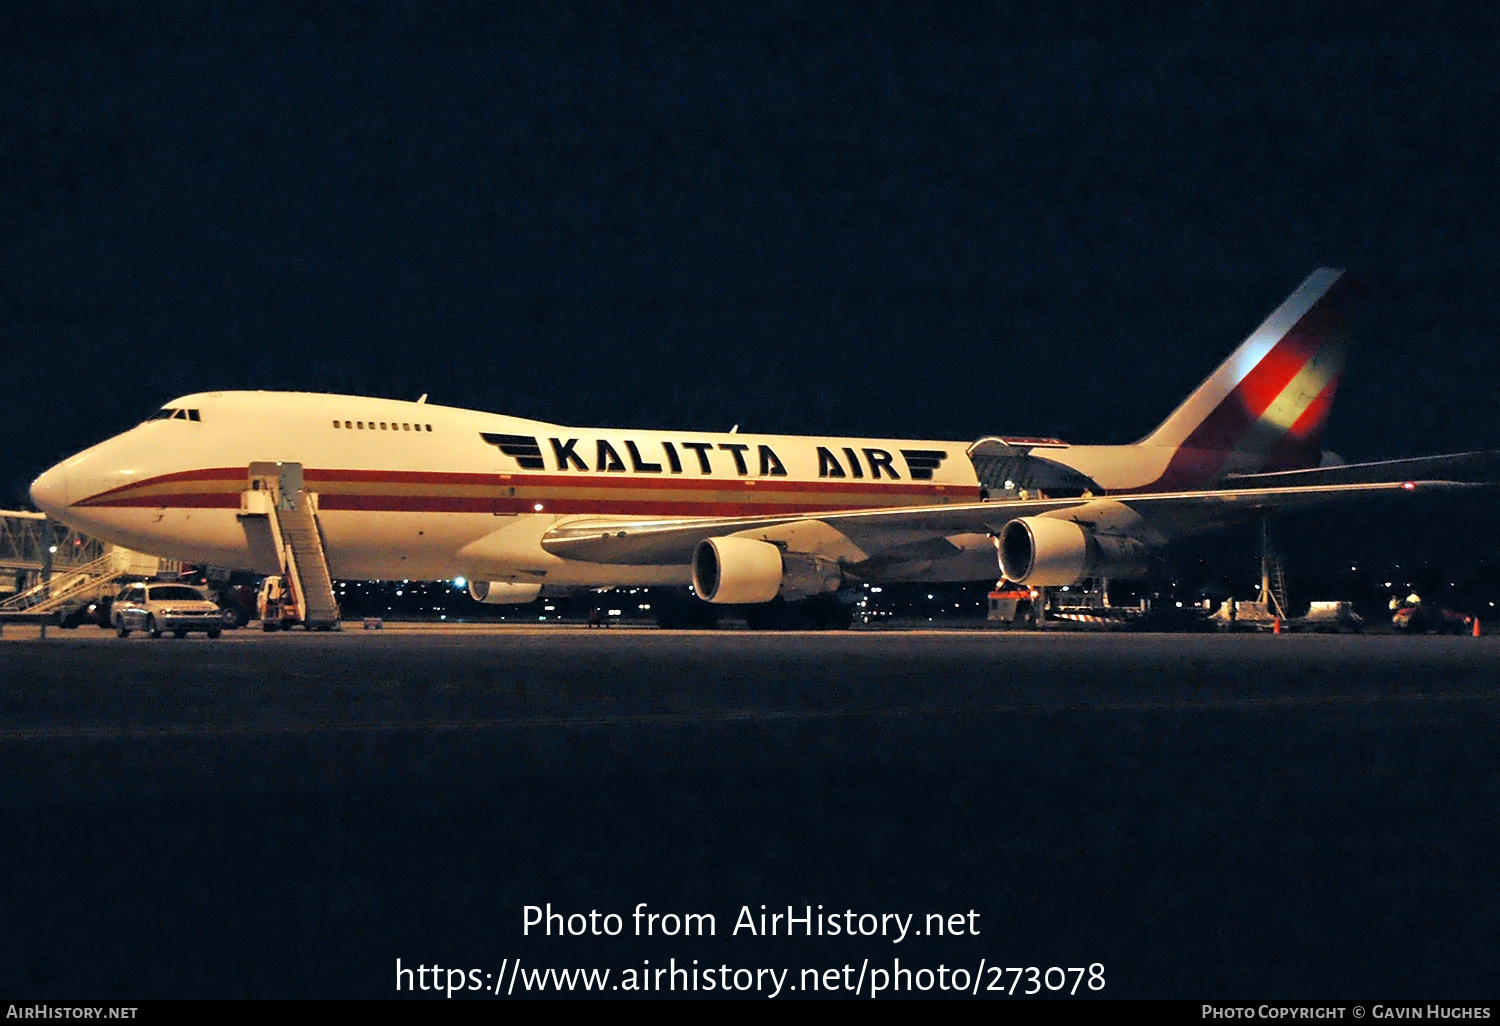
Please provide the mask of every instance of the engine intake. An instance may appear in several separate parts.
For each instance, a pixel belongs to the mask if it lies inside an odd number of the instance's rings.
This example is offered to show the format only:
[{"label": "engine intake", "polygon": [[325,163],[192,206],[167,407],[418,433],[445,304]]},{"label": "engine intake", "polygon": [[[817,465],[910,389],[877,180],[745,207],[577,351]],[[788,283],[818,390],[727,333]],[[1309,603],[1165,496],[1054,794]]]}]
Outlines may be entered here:
[{"label": "engine intake", "polygon": [[1102,536],[1072,521],[1045,517],[1028,517],[1014,520],[1005,525],[999,536],[999,554],[1001,571],[1007,580],[1038,587],[1070,585],[1092,577],[1125,577],[1143,575],[1149,569],[1151,556],[1149,547],[1138,539],[1122,536]]},{"label": "engine intake", "polygon": [[732,536],[703,540],[696,548],[693,561],[693,587],[698,596],[708,602],[718,604],[752,604],[769,602],[778,596],[790,601],[837,590],[843,580],[841,570],[835,562],[815,556],[783,552],[778,546],[759,540]]},{"label": "engine intake", "polygon": [[486,581],[470,581],[468,588],[470,596],[476,601],[483,604],[523,604],[531,602],[539,597],[543,585],[535,583],[494,582]]}]

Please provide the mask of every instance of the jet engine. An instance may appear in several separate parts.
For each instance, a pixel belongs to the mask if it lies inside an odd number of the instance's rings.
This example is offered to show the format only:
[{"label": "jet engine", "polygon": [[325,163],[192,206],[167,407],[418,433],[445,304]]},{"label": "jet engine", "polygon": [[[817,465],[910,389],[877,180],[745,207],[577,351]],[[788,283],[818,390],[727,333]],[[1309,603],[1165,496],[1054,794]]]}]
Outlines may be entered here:
[{"label": "jet engine", "polygon": [[1011,521],[1002,528],[999,538],[999,556],[1002,573],[1007,580],[1038,587],[1070,585],[1092,577],[1126,577],[1144,574],[1150,568],[1150,548],[1138,539],[1123,536],[1101,535],[1072,521],[1042,517],[1027,517]]},{"label": "jet engine", "polygon": [[693,562],[693,584],[696,594],[705,601],[717,604],[748,604],[769,602],[778,596],[790,601],[837,590],[842,582],[842,572],[834,561],[811,555],[784,552],[777,546],[763,541],[732,536],[706,539],[696,547]]},{"label": "jet engine", "polygon": [[542,588],[542,584],[480,581],[469,581],[468,592],[474,600],[483,604],[526,604],[538,598]]}]

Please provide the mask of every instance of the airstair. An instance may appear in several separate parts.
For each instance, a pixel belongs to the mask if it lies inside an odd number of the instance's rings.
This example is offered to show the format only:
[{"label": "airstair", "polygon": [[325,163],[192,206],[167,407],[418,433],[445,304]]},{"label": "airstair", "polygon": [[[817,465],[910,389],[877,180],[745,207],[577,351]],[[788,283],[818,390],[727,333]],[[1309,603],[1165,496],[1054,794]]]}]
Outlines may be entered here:
[{"label": "airstair", "polygon": [[1262,519],[1262,528],[1259,595],[1256,601],[1234,601],[1232,596],[1212,618],[1220,625],[1232,628],[1236,626],[1280,630],[1292,622],[1287,612],[1287,593],[1285,569],[1281,558],[1271,553],[1267,521]]},{"label": "airstair", "polygon": [[1265,554],[1262,559],[1262,577],[1260,589],[1260,602],[1273,612],[1275,616],[1283,620],[1287,619],[1286,609],[1287,605],[1285,573],[1281,558]]},{"label": "airstair", "polygon": [[113,551],[98,559],[82,566],[54,572],[50,579],[9,597],[0,603],[0,614],[22,614],[37,615],[61,611],[86,599],[91,600],[108,589],[109,585],[129,571],[128,560],[121,560],[117,552]]},{"label": "airstair", "polygon": [[285,599],[278,617],[281,626],[300,622],[309,629],[338,630],[340,612],[333,590],[317,513],[317,494],[306,490],[300,463],[258,462],[249,464],[248,489],[242,493],[240,518],[247,521],[261,520],[279,565]]}]

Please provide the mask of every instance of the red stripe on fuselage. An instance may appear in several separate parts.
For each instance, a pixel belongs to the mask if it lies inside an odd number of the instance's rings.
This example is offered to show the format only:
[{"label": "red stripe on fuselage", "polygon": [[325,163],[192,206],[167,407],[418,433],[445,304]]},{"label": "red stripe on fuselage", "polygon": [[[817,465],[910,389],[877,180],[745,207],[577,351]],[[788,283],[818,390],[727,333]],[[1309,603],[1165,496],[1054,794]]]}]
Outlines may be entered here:
[{"label": "red stripe on fuselage", "polygon": [[873,505],[811,501],[778,503],[601,499],[495,499],[459,496],[431,496],[340,495],[320,497],[319,506],[322,511],[405,512],[448,512],[510,514],[536,513],[535,505],[542,505],[545,514],[569,515],[573,514],[690,517],[776,515],[881,508],[882,504]]},{"label": "red stripe on fuselage", "polygon": [[330,470],[309,470],[304,471],[304,480],[310,484],[366,483],[475,485],[490,487],[525,486],[529,488],[568,487],[597,487],[618,489],[649,488],[668,490],[727,491],[751,487],[758,491],[802,493],[812,490],[879,495],[901,494],[914,495],[946,494],[950,491],[974,491],[977,498],[977,486],[903,481],[861,481],[844,478],[822,478],[814,480],[751,476],[729,478],[629,472],[605,472],[551,473],[519,471],[488,473],[460,473],[408,471]]},{"label": "red stripe on fuselage", "polygon": [[72,505],[93,508],[209,508],[238,509],[240,505],[239,493],[196,493],[185,492],[135,496],[123,496],[112,499],[95,497]]},{"label": "red stripe on fuselage", "polygon": [[[539,502],[548,513],[696,516],[778,514],[881,507],[886,499],[956,498],[961,501],[978,501],[978,487],[943,484],[849,482],[840,479],[809,481],[755,478],[687,478],[626,475],[483,474],[430,472],[310,470],[303,476],[309,485],[384,484],[502,488],[521,488],[528,494],[500,496],[320,492],[319,505],[324,511],[530,513]],[[240,508],[240,491],[204,492],[189,490],[136,495],[124,493],[171,484],[200,485],[206,480],[239,485],[242,472],[238,468],[181,472],[123,485],[78,502],[78,506],[122,508]],[[649,491],[739,492],[745,496],[770,493],[786,501],[749,502],[736,499],[622,498],[609,493]],[[585,497],[549,497],[548,488],[598,488],[602,495]],[[852,493],[870,501],[837,501],[826,497]]]},{"label": "red stripe on fuselage", "polygon": [[114,504],[99,501],[117,494],[144,487],[183,482],[223,481],[242,482],[247,480],[245,471],[237,469],[215,468],[205,468],[166,474],[121,485],[96,494],[71,505],[77,506]]}]

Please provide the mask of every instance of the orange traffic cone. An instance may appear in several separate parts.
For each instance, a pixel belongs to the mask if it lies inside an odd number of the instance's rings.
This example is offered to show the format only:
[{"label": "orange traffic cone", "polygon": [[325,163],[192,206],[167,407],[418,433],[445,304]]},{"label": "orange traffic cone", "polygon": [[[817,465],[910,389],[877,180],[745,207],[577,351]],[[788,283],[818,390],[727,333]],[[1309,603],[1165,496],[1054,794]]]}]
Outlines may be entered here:
[{"label": "orange traffic cone", "polygon": [[1280,617],[1273,618],[1273,633],[1277,635],[1282,634],[1282,625]]},{"label": "orange traffic cone", "polygon": [[1472,636],[1476,638],[1481,637],[1481,627],[1479,617],[1473,617]]}]

